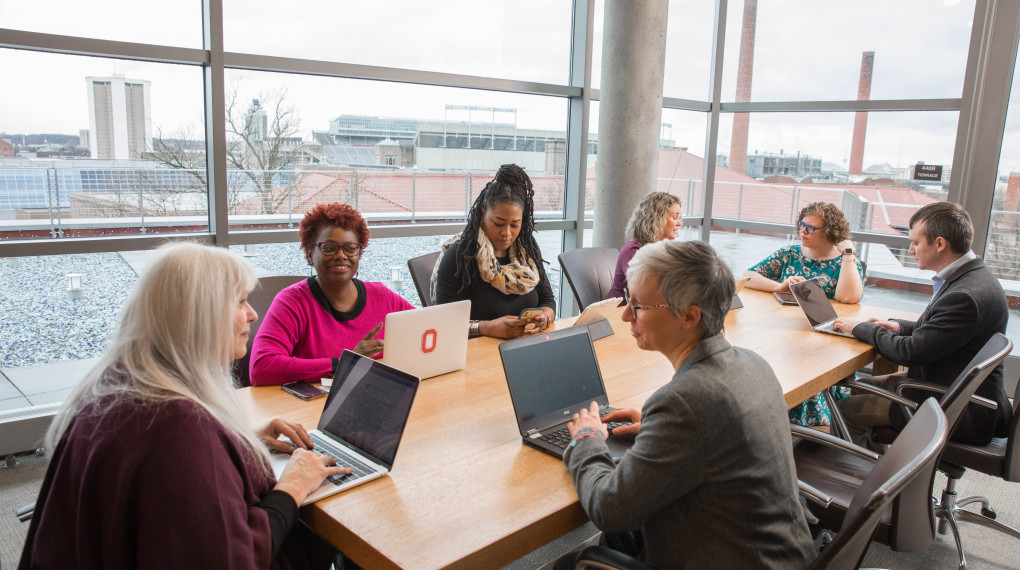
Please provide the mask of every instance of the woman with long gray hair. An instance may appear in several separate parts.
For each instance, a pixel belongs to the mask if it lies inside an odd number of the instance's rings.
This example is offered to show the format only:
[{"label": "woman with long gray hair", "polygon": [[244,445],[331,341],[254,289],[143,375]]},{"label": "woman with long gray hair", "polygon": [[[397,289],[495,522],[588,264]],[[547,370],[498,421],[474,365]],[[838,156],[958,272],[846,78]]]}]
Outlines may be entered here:
[{"label": "woman with long gray hair", "polygon": [[[189,243],[161,246],[126,300],[116,331],[100,361],[64,403],[46,435],[46,448],[54,451],[38,499],[21,562],[21,568],[98,567],[264,568],[332,562],[336,552],[306,531],[290,532],[297,520],[297,506],[329,476],[347,473],[349,469],[328,466],[333,460],[310,452],[311,440],[302,425],[275,419],[253,431],[234,395],[229,363],[245,353],[250,324],[258,317],[246,300],[256,281],[251,265],[226,249]],[[267,447],[293,455],[278,482],[269,465]],[[277,438],[287,436],[296,446]]]}]

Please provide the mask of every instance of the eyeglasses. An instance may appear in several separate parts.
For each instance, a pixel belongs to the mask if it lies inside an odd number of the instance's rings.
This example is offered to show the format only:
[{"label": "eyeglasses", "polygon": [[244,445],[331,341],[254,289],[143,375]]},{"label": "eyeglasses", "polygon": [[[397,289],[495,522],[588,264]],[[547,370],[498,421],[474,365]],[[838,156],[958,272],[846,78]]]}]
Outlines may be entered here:
[{"label": "eyeglasses", "polygon": [[328,256],[335,256],[341,249],[347,257],[356,257],[360,256],[364,249],[358,242],[348,242],[341,244],[331,241],[316,242],[316,246],[323,255]]},{"label": "eyeglasses", "polygon": [[811,235],[816,231],[821,229],[820,227],[816,227],[812,225],[807,224],[798,219],[797,226],[799,230],[804,230],[807,235]]},{"label": "eyeglasses", "polygon": [[668,304],[644,305],[638,303],[632,300],[628,288],[624,288],[623,293],[625,302],[631,310],[635,318],[637,318],[637,311],[640,309],[650,309],[669,308],[673,308],[673,306]]}]

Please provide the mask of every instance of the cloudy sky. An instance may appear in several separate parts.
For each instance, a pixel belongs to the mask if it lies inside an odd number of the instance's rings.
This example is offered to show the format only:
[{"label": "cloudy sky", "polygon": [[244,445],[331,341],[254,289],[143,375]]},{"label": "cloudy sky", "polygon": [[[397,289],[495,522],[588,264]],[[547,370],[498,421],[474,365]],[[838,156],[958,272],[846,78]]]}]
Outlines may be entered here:
[{"label": "cloudy sky", "polygon": [[[225,50],[554,83],[566,83],[571,9],[569,0],[389,0],[385,2],[300,0],[283,3],[260,0],[224,0]],[[957,98],[961,93],[975,0],[858,0],[762,0],[758,6],[751,100],[756,101],[856,100],[862,51],[875,51],[871,99]],[[198,133],[202,114],[201,71],[193,67],[0,50],[0,63],[7,79],[0,95],[0,131],[76,133],[89,127],[85,77],[118,74],[151,81],[152,124],[168,134],[190,127]],[[345,113],[442,120],[446,104],[516,108],[519,127],[564,130],[567,104],[562,99],[387,83],[250,72],[229,72],[228,78],[245,101],[285,88],[301,119],[301,134],[328,129],[330,119]],[[171,11],[166,2],[112,0],[27,2],[0,1],[0,25],[14,29],[197,48],[201,47],[200,0],[176,0]],[[917,162],[951,165],[958,116],[956,112],[870,113],[864,163],[904,166]],[[848,160],[853,113],[770,113],[752,115],[748,152],[802,152],[842,166]],[[664,95],[701,101],[708,98],[713,6],[704,0],[670,2]],[[700,155],[705,155],[704,113],[666,110],[664,135]],[[733,101],[744,2],[729,2],[722,100]],[[1010,116],[1001,171],[1020,169],[1019,130]],[[601,76],[602,2],[597,1],[593,86]],[[727,155],[733,120],[722,115],[718,151]],[[466,120],[466,111],[449,113],[450,120]],[[597,104],[590,128],[597,132]],[[475,112],[474,121],[491,118]]]}]

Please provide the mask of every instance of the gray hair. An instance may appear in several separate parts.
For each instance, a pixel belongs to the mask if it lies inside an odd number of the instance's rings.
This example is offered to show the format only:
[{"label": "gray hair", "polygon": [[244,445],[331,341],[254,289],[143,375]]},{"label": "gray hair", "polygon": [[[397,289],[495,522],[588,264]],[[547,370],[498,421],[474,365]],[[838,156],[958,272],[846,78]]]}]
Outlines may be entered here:
[{"label": "gray hair", "polygon": [[705,339],[722,331],[725,318],[730,307],[735,288],[734,278],[729,268],[709,244],[699,241],[660,241],[640,248],[631,261],[627,273],[627,282],[633,284],[653,275],[659,279],[659,291],[666,303],[672,306],[669,310],[679,318],[690,305],[698,306],[701,313],[701,321],[699,325],[700,338]]},{"label": "gray hair", "polygon": [[175,400],[187,400],[206,410],[246,447],[268,473],[268,454],[249,426],[244,411],[235,399],[230,365],[233,358],[235,310],[242,295],[252,290],[256,283],[254,271],[248,262],[225,248],[179,242],[158,247],[155,256],[133,287],[122,309],[116,330],[99,362],[72,392],[53,421],[46,437],[46,447],[54,449],[74,418],[85,411],[100,417],[118,404],[156,405]]},{"label": "gray hair", "polygon": [[680,205],[680,199],[673,195],[665,192],[652,192],[644,197],[632,212],[626,231],[630,239],[638,239],[642,245],[659,241],[666,223],[670,208],[675,204]]}]

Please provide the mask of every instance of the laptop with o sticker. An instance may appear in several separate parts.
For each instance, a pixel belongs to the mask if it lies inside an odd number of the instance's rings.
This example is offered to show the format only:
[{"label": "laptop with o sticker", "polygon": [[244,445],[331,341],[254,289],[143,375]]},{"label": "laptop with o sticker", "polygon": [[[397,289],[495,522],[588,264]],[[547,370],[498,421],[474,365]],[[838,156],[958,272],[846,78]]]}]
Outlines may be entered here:
[{"label": "laptop with o sticker", "polygon": [[386,316],[383,362],[389,365],[424,379],[463,369],[466,364],[470,310],[470,300],[456,302],[391,313]]}]

